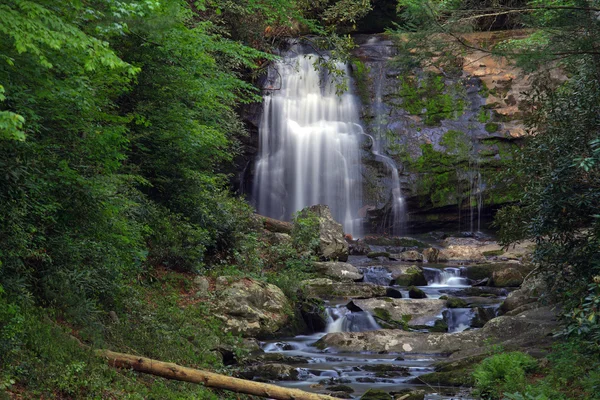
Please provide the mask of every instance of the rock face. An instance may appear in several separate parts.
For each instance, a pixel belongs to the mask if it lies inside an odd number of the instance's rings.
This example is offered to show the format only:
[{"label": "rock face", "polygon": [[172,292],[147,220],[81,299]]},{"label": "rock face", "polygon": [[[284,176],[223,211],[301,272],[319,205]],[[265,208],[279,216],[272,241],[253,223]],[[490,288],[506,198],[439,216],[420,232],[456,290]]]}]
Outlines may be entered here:
[{"label": "rock face", "polygon": [[224,322],[224,329],[246,337],[267,337],[273,334],[286,325],[290,319],[292,307],[285,295],[277,286],[247,278],[219,277],[216,282],[215,292],[215,316]]},{"label": "rock face", "polygon": [[375,299],[354,300],[347,305],[348,309],[355,311],[367,311],[376,317],[387,322],[393,322],[402,323],[408,320],[408,325],[413,326],[424,325],[441,316],[442,312],[446,305],[444,300],[434,299],[415,299],[409,300],[385,298]]},{"label": "rock face", "polygon": [[492,279],[492,285],[499,287],[516,287],[520,286],[523,281],[523,277],[522,273],[518,270],[514,268],[509,268],[493,272]]},{"label": "rock face", "polygon": [[350,282],[362,280],[363,276],[357,268],[350,264],[342,262],[315,262],[313,264],[314,270],[323,275],[332,279],[339,281],[343,281]]},{"label": "rock face", "polygon": [[428,248],[424,250],[423,251],[423,261],[425,261],[431,263],[436,263],[441,260],[439,260],[439,253],[440,253],[439,249],[433,248]]},{"label": "rock face", "polygon": [[450,245],[445,249],[441,250],[438,255],[438,261],[461,262],[481,262],[485,261],[485,258],[479,249],[470,245]]},{"label": "rock face", "polygon": [[312,211],[319,219],[319,243],[318,256],[324,260],[332,260],[347,261],[349,251],[348,244],[345,239],[342,225],[334,220],[328,205],[315,205],[300,211],[300,216],[304,210]]},{"label": "rock face", "polygon": [[399,254],[390,254],[389,258],[397,260],[413,262],[418,261],[423,261],[423,255],[418,252],[419,251],[413,250],[408,250],[410,251],[405,251]]},{"label": "rock face", "polygon": [[313,298],[315,297],[324,299],[341,298],[356,298],[360,299],[365,298],[381,297],[386,296],[386,287],[369,283],[334,282],[333,280],[324,278],[309,279],[301,282],[301,289],[305,298]]},{"label": "rock face", "polygon": [[524,281],[520,288],[510,293],[501,306],[501,311],[506,313],[535,302],[538,301],[547,290],[547,286],[543,276],[533,276]]}]

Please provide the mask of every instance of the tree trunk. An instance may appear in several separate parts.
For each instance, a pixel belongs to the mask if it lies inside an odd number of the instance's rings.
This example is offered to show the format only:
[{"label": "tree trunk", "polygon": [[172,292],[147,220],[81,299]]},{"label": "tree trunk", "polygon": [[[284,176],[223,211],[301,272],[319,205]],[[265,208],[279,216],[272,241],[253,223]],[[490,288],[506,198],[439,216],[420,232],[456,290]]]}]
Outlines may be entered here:
[{"label": "tree trunk", "polygon": [[97,350],[96,354],[108,360],[109,365],[119,368],[124,368],[146,373],[170,379],[201,384],[208,387],[280,400],[336,400],[334,397],[306,392],[298,389],[289,389],[270,384],[256,382],[181,366],[173,363],[169,363],[133,355],[104,350]]},{"label": "tree trunk", "polygon": [[257,215],[262,219],[263,225],[265,229],[271,232],[276,232],[290,234],[294,225],[290,222],[278,220],[268,217]]}]

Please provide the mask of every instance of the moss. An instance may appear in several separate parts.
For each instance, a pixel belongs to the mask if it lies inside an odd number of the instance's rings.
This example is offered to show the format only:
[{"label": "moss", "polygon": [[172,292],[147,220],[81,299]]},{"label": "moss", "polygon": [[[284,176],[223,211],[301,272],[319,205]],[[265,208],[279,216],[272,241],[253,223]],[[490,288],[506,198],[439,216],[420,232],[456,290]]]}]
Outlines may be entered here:
[{"label": "moss", "polygon": [[478,114],[477,119],[478,122],[482,123],[486,123],[490,121],[491,117],[489,111],[484,108],[482,108]]},{"label": "moss", "polygon": [[453,297],[447,299],[446,306],[449,308],[466,308],[468,303],[464,300],[459,298]]},{"label": "moss", "polygon": [[333,386],[328,386],[327,389],[328,390],[336,392],[351,393],[355,392],[353,391],[355,390],[351,387],[346,385],[335,385]]},{"label": "moss", "polygon": [[448,386],[461,387],[465,386],[470,387],[474,386],[474,380],[472,376],[472,371],[471,367],[466,369],[446,372],[435,372],[422,375],[417,378],[420,382],[435,386]]},{"label": "moss", "polygon": [[457,94],[461,87],[460,85],[447,85],[442,76],[432,74],[428,74],[425,78],[421,80],[411,77],[402,77],[398,94],[402,101],[402,107],[412,115],[418,115],[423,117],[423,122],[427,125],[437,125],[444,119],[454,119],[455,116],[460,116],[464,112],[465,102]]},{"label": "moss", "polygon": [[489,133],[494,133],[498,131],[500,126],[496,123],[490,122],[485,124],[485,130]]},{"label": "moss", "polygon": [[390,254],[387,252],[371,252],[367,254],[368,259],[369,258],[373,258],[382,257],[389,258]]},{"label": "moss", "polygon": [[500,249],[501,250],[496,250],[486,251],[482,252],[483,255],[487,257],[499,256],[505,253],[504,252],[504,251]]},{"label": "moss", "polygon": [[359,399],[364,400],[391,400],[392,396],[386,392],[382,390],[378,389],[370,389]]},{"label": "moss", "polygon": [[371,84],[369,76],[370,70],[360,59],[356,58],[351,61],[351,74],[354,79],[357,94],[361,100],[362,103],[366,105],[370,103],[370,97],[369,88]]},{"label": "moss", "polygon": [[390,314],[388,310],[380,308],[375,308],[373,311],[374,316],[385,321],[392,321],[391,315]]}]

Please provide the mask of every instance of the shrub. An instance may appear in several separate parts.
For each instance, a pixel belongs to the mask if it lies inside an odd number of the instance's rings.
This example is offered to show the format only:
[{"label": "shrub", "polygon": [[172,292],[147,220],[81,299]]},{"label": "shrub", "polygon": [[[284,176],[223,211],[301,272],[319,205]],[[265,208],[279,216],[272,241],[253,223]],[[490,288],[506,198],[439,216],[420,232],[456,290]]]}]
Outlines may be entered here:
[{"label": "shrub", "polygon": [[511,352],[507,353],[497,354],[483,360],[481,364],[477,366],[473,374],[476,384],[476,393],[485,399],[500,399],[505,392],[511,392],[517,390],[524,390],[526,382],[526,372],[532,371],[537,366],[537,361],[532,357],[526,354],[519,352]]}]

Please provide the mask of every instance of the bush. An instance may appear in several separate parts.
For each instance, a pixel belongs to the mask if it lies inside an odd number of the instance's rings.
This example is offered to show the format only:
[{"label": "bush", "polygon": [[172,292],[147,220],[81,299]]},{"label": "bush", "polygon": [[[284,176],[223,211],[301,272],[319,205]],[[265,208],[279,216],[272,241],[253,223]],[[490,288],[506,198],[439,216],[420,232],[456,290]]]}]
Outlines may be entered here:
[{"label": "bush", "polygon": [[481,364],[477,366],[473,374],[476,384],[476,393],[485,399],[498,399],[502,398],[503,393],[512,391],[525,389],[526,381],[526,372],[532,371],[537,365],[537,361],[532,357],[526,354],[519,352],[511,352],[507,353],[497,354],[483,360]]}]

